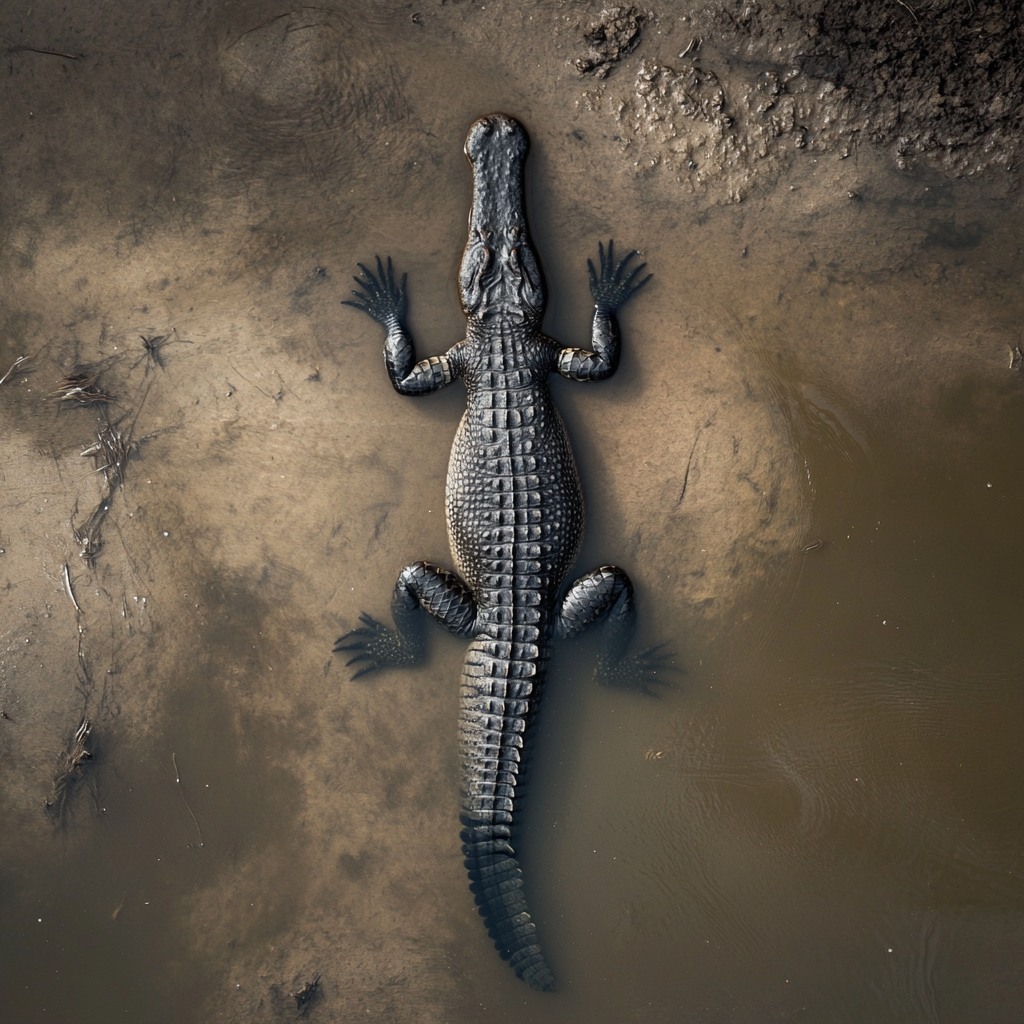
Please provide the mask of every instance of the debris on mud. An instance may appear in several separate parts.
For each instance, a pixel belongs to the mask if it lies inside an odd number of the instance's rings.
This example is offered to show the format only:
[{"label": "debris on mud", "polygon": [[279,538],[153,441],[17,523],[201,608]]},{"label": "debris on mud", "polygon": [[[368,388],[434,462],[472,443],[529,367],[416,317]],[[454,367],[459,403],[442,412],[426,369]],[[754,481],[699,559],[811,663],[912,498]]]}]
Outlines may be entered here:
[{"label": "debris on mud", "polygon": [[79,555],[88,562],[95,558],[102,545],[100,530],[109,511],[114,492],[123,488],[126,469],[131,456],[143,443],[156,435],[146,435],[136,441],[132,439],[132,434],[146,396],[144,395],[128,429],[124,432],[120,428],[120,421],[113,423],[106,422],[96,435],[97,441],[83,449],[80,456],[93,458],[96,467],[95,472],[103,472],[104,491],[96,507],[83,525],[75,527],[73,519],[77,512],[77,504],[72,519],[72,532],[81,549]]},{"label": "debris on mud", "polygon": [[2,385],[8,381],[19,367],[33,357],[23,355],[16,358],[8,370],[0,379],[0,385]]},{"label": "debris on mud", "polygon": [[99,374],[86,369],[80,369],[76,372],[62,378],[57,382],[58,387],[50,396],[69,403],[85,406],[96,404],[109,404],[115,401],[114,397],[104,392],[98,386]]},{"label": "debris on mud", "polygon": [[132,445],[129,438],[122,434],[117,425],[108,423],[97,433],[97,442],[82,451],[82,457],[92,457],[97,463],[97,472],[103,471],[110,492],[123,485],[125,467],[130,454]]},{"label": "debris on mud", "polygon": [[63,822],[70,788],[83,775],[86,762],[93,759],[93,753],[87,749],[86,745],[91,733],[91,724],[87,719],[83,719],[64,749],[58,756],[58,771],[53,781],[53,798],[44,802],[47,810],[61,822]]},{"label": "debris on mud", "polygon": [[296,1007],[300,1016],[304,1015],[309,1006],[313,1003],[319,994],[321,974],[317,973],[312,979],[306,982],[296,991],[289,992],[289,996],[296,1001]]},{"label": "debris on mud", "polygon": [[644,16],[637,8],[630,6],[602,10],[598,20],[583,34],[583,39],[589,48],[586,54],[571,61],[572,66],[581,74],[593,73],[598,78],[605,78],[613,66],[635,48],[639,42]]},{"label": "debris on mud", "polygon": [[72,530],[80,549],[79,556],[88,561],[94,559],[102,546],[101,527],[108,513],[114,492],[123,486],[125,469],[133,446],[129,435],[123,434],[116,424],[107,423],[97,434],[97,441],[80,452],[83,457],[92,457],[96,465],[96,472],[103,472],[105,491],[96,507],[84,524],[76,527],[72,522]]},{"label": "debris on mud", "polygon": [[[176,329],[172,328],[168,334],[148,336],[139,334],[144,348],[144,354],[142,358],[146,360],[146,371],[147,375],[151,365],[164,369],[162,350],[165,345],[174,343],[191,344],[191,341],[175,337]],[[132,368],[138,365],[141,359],[136,361]]]},{"label": "debris on mud", "polygon": [[81,608],[76,599],[70,577],[69,565],[65,563],[62,568],[62,578],[65,585],[65,589],[77,613],[81,613]]}]

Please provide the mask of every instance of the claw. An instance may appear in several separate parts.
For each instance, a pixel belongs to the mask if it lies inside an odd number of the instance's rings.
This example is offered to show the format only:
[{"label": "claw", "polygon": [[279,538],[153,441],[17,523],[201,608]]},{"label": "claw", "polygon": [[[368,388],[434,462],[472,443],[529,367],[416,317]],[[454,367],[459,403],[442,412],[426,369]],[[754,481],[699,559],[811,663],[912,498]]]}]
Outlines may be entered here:
[{"label": "claw", "polygon": [[623,282],[624,287],[630,286],[632,281],[645,269],[647,265],[646,261],[633,268]]},{"label": "claw", "polygon": [[652,646],[639,653],[637,656],[640,659],[646,659],[656,651],[666,646],[668,642],[665,641]]},{"label": "claw", "polygon": [[387,667],[401,667],[418,663],[423,650],[417,636],[405,637],[397,630],[386,626],[365,612],[361,612],[358,617],[361,625],[338,638],[333,647],[333,652],[351,655],[345,663],[346,667],[356,667],[352,680]]},{"label": "claw", "polygon": [[[641,281],[636,285],[631,288],[630,294],[633,294],[649,282],[653,277],[653,273],[649,274]],[[642,266],[646,266],[646,263],[642,265]]]},{"label": "claw", "polygon": [[674,687],[675,683],[668,679],[656,678],[659,673],[675,673],[686,674],[685,669],[673,664],[674,653],[668,650],[654,658],[650,656],[652,652],[665,646],[665,644],[660,644],[638,656],[638,660],[642,663],[642,670],[646,678],[661,685]]},{"label": "claw", "polygon": [[406,298],[405,294],[407,275],[403,274],[400,285],[396,283],[396,276],[391,256],[387,257],[386,267],[383,259],[378,254],[374,256],[376,270],[363,263],[356,264],[362,274],[352,277],[360,290],[352,291],[355,301],[343,300],[342,304],[353,306],[365,313],[382,325],[390,329],[395,319],[401,320],[405,312]]},{"label": "claw", "polygon": [[665,654],[651,660],[651,666],[657,669],[668,671],[678,672],[686,675],[687,671],[684,667],[674,664],[674,654],[671,652],[666,652]]},{"label": "claw", "polygon": [[365,649],[367,640],[372,638],[386,628],[366,613],[360,613],[359,620],[363,625],[349,631],[338,638],[333,648],[334,652]]},{"label": "claw", "polygon": [[626,265],[634,256],[638,255],[638,250],[632,250],[616,264],[613,276],[616,283],[620,282],[623,271]]},{"label": "claw", "polygon": [[657,660],[655,661],[647,661],[643,662],[643,668],[645,672],[657,674],[660,671],[667,671],[675,667],[663,661]]},{"label": "claw", "polygon": [[676,684],[670,680],[657,678],[656,675],[649,672],[644,672],[645,686],[649,684],[670,688],[674,688]]},{"label": "claw", "polygon": [[[363,637],[369,637],[373,635],[373,631],[367,630],[361,628],[352,631],[338,638],[336,642],[335,650],[342,649],[339,645],[352,638]],[[365,641],[357,640],[352,646],[353,650],[357,646],[365,646]]]},{"label": "claw", "polygon": [[607,250],[599,240],[599,255],[600,273],[592,261],[588,259],[588,268],[591,292],[598,306],[607,306],[612,312],[622,306],[633,294],[647,283],[653,275],[640,276],[647,266],[646,261],[633,266],[632,261],[639,256],[639,251],[635,249],[629,251],[620,259],[616,260],[613,240],[609,240]]}]

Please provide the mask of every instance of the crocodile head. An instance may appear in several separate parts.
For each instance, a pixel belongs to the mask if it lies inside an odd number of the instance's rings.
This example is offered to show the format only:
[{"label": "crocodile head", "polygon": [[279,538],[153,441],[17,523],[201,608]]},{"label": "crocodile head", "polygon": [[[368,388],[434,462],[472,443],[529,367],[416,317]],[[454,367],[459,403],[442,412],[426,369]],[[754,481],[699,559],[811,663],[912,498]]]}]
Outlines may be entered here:
[{"label": "crocodile head", "polygon": [[540,270],[528,236],[524,204],[524,165],[529,146],[526,132],[516,120],[503,114],[493,114],[480,119],[471,126],[464,149],[473,170],[474,189],[469,225],[469,235],[460,270],[461,299],[466,314],[480,319],[501,316],[539,322],[543,312],[544,296]]}]

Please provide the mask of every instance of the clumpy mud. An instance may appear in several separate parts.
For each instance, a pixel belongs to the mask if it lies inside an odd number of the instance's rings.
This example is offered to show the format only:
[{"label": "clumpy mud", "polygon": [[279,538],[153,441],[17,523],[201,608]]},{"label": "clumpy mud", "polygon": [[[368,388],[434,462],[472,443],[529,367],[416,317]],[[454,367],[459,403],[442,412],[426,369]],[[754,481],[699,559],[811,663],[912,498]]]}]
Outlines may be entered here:
[{"label": "clumpy mud", "polygon": [[[1020,462],[1024,258],[1020,249],[1021,13],[1002,3],[474,4],[453,1],[415,6],[373,3],[282,10],[268,3],[68,11],[47,2],[5,14],[0,177],[0,890],[3,1005],[19,1020],[275,1021],[361,1018],[384,1021],[754,1019],[1010,1019],[1022,1001],[1019,778]],[[444,473],[463,395],[402,400],[388,386],[377,326],[343,306],[357,262],[388,253],[409,276],[410,324],[422,355],[440,353],[464,335],[455,282],[471,192],[462,143],[474,118],[500,109],[529,130],[528,209],[550,299],[544,330],[567,345],[586,344],[591,307],[585,264],[600,238],[640,249],[655,278],[623,311],[624,357],[615,379],[596,386],[551,382],[574,444],[589,510],[580,570],[618,562],[638,584],[641,643],[667,641],[686,677],[660,702],[596,689],[588,640],[554,657],[520,844],[531,906],[562,989],[553,998],[527,992],[493,953],[468,894],[457,841],[456,684],[463,644],[437,635],[423,667],[352,682],[330,645],[366,612],[384,618],[396,573],[420,557],[450,566],[443,515]]]},{"label": "clumpy mud", "polygon": [[[623,127],[623,148],[643,170],[663,164],[689,191],[705,193],[717,202],[741,202],[760,181],[776,182],[781,171],[791,167],[797,151],[848,158],[863,143],[889,148],[897,166],[905,170],[921,160],[956,178],[987,171],[1012,174],[1016,186],[1022,128],[1020,99],[1024,93],[1024,21],[1016,4],[933,3],[917,13],[912,5],[886,0],[873,3],[753,3],[699,6],[672,16],[666,9],[656,21],[662,35],[678,44],[676,55],[663,45],[661,58],[641,60],[630,83],[589,93],[586,104],[609,111]],[[605,57],[604,72],[618,57]]]},{"label": "clumpy mud", "polygon": [[586,55],[574,59],[571,64],[582,74],[593,74],[599,78],[605,78],[612,67],[635,48],[639,42],[644,16],[636,7],[615,7],[602,10],[598,20],[583,33],[583,39],[588,48]]},{"label": "clumpy mud", "polygon": [[790,52],[797,66],[810,77],[834,84],[841,97],[860,107],[865,131],[872,142],[895,146],[898,167],[910,166],[919,155],[954,175],[972,174],[985,169],[1009,169],[1018,157],[1023,123],[1019,99],[1024,88],[1024,17],[1018,4],[994,2],[970,3],[941,2],[924,5],[879,3],[845,4],[766,4],[761,12],[748,4],[735,22],[741,34],[749,33],[753,49],[769,48],[781,35],[778,24],[793,24],[798,41]]}]

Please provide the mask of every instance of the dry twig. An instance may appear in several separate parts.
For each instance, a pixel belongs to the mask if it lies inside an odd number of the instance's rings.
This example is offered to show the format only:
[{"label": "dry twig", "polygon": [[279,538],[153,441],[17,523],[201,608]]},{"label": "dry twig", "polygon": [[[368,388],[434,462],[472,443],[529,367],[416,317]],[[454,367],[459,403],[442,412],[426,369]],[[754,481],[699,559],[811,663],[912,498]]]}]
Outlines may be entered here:
[{"label": "dry twig", "polygon": [[[164,365],[161,350],[167,344],[175,343],[192,344],[190,340],[174,337],[177,329],[173,328],[168,334],[151,336],[139,335],[145,351],[143,358],[147,360],[146,371],[148,373],[150,363],[164,369]],[[140,359],[133,364],[132,369],[142,360]]]},{"label": "dry twig", "polygon": [[123,487],[125,470],[133,445],[115,424],[107,424],[97,433],[97,441],[81,452],[82,457],[92,457],[96,464],[95,472],[103,472],[106,485],[106,492],[86,522],[77,528],[72,522],[72,528],[76,541],[80,546],[79,556],[89,561],[95,558],[102,546],[100,533],[103,522],[109,510],[114,491]]},{"label": "dry twig", "polygon": [[80,372],[66,376],[58,381],[58,387],[56,391],[52,392],[50,397],[55,397],[60,401],[66,401],[85,406],[96,404],[108,404],[115,401],[114,397],[102,391],[97,387],[98,379],[98,374],[91,374],[87,372]]},{"label": "dry twig", "polygon": [[12,376],[19,365],[31,359],[31,356],[22,355],[17,358],[5,374],[0,379],[0,385],[4,384]]},{"label": "dry twig", "polygon": [[34,47],[26,45],[12,45],[7,48],[7,53],[26,52],[54,56],[74,60],[81,59],[85,54],[75,54],[47,49]]},{"label": "dry twig", "polygon": [[77,612],[81,613],[81,609],[75,597],[70,578],[69,567],[67,563],[64,563],[62,571],[62,575],[66,590]]},{"label": "dry twig", "polygon": [[203,848],[204,844],[200,827],[197,818],[187,800],[181,787],[180,773],[177,766],[176,759],[176,753],[172,752],[172,763],[174,767],[176,778],[176,782],[179,788],[179,792],[197,830],[199,841],[199,846]]}]

